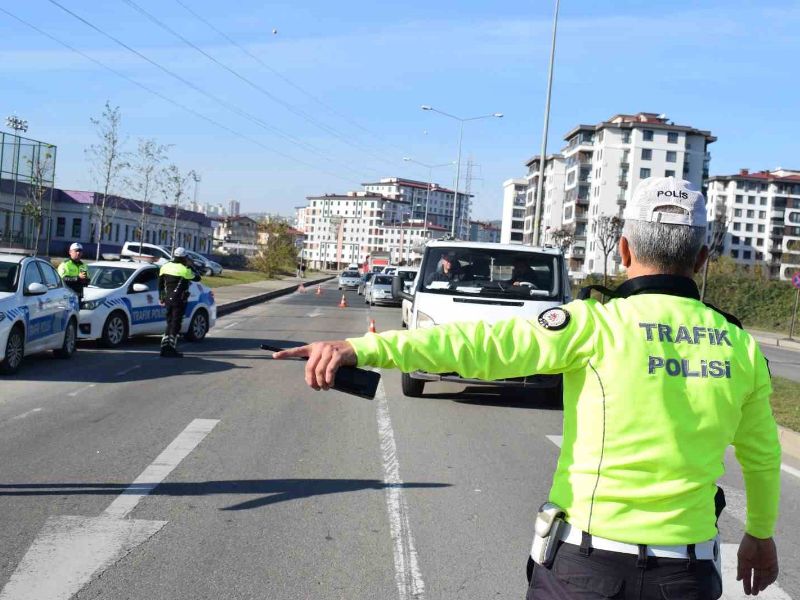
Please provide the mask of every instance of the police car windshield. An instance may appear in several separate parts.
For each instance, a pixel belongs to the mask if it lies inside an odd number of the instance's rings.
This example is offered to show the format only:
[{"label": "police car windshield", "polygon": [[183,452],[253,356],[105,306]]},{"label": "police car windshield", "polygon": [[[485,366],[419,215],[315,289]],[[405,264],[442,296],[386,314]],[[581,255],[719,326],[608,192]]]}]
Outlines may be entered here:
[{"label": "police car windshield", "polygon": [[561,257],[543,253],[500,250],[485,248],[432,248],[426,258],[421,279],[421,289],[426,292],[470,296],[484,296],[539,300],[558,297],[560,287]]},{"label": "police car windshield", "polygon": [[16,292],[17,281],[18,263],[4,262],[0,262],[0,292]]},{"label": "police car windshield", "polygon": [[88,268],[90,280],[89,287],[105,289],[115,289],[120,287],[125,284],[135,269],[126,268],[119,266],[107,266],[89,265]]}]

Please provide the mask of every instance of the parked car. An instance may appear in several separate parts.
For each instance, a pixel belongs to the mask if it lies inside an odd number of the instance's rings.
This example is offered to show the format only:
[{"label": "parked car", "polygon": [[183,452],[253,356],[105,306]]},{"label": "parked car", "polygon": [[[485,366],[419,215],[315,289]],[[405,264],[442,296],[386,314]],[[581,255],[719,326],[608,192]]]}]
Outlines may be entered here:
[{"label": "parked car", "polygon": [[[410,311],[405,320],[409,329],[420,329],[451,322],[483,320],[490,323],[514,317],[534,319],[544,311],[571,301],[571,292],[566,263],[560,250],[552,248],[537,248],[507,244],[449,241],[431,241],[426,246],[420,270],[409,293],[403,290],[401,281],[397,277],[393,292],[396,298],[410,302]],[[495,381],[465,380],[456,373],[437,374],[418,371],[402,374],[402,389],[405,395],[415,397],[422,395],[426,381],[449,381],[481,385],[535,388],[542,389],[561,399],[561,376],[540,375]],[[521,271],[517,270],[520,264],[526,267]]]},{"label": "parked car", "polygon": [[220,276],[224,267],[218,263],[193,251],[186,250],[186,253],[189,258],[196,266],[200,271],[202,275],[209,276]]},{"label": "parked car", "polygon": [[370,272],[366,272],[361,278],[358,289],[357,291],[358,295],[365,295],[365,291],[368,283],[375,274],[376,273]]},{"label": "parked car", "polygon": [[395,305],[399,304],[399,299],[395,299],[392,294],[392,286],[393,276],[382,274],[377,274],[372,278],[367,295],[367,301],[371,306],[377,304],[386,304]]},{"label": "parked car", "polygon": [[[159,304],[158,289],[158,266],[139,262],[101,261],[89,265],[90,283],[84,290],[84,296],[81,306],[78,330],[79,339],[85,340],[98,339],[107,347],[116,347],[132,335],[163,334],[165,327],[165,308]],[[213,292],[201,283],[192,281],[189,290],[190,294],[183,320],[181,333],[190,341],[201,341],[216,322],[216,306]]]},{"label": "parked car", "polygon": [[127,258],[133,258],[140,257],[149,258],[152,263],[160,266],[170,261],[172,258],[170,251],[163,247],[158,245],[148,243],[132,242],[126,241],[123,246],[120,252],[120,257]]},{"label": "parked car", "polygon": [[382,273],[386,275],[394,275],[396,272],[398,267],[396,266],[390,265],[385,267],[384,268],[382,272]]},{"label": "parked car", "polygon": [[338,282],[338,289],[342,290],[347,288],[356,289],[360,286],[361,277],[358,271],[345,271],[341,273]]},{"label": "parked car", "polygon": [[52,349],[58,357],[69,358],[74,354],[76,347],[79,303],[78,296],[64,284],[57,272],[48,262],[34,257],[12,254],[0,254],[0,373],[12,374],[19,370],[25,356]]}]

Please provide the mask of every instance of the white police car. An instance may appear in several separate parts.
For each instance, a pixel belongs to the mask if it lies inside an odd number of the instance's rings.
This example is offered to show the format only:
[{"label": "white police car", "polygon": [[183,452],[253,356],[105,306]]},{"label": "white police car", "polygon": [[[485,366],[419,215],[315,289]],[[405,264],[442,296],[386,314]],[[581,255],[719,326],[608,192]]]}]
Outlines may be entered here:
[{"label": "white police car", "polygon": [[14,254],[0,254],[0,373],[9,374],[18,371],[24,356],[53,349],[58,357],[70,358],[75,352],[79,308],[77,295],[63,283],[56,270],[46,261],[33,257]]},{"label": "white police car", "polygon": [[[163,334],[165,329],[165,308],[159,304],[158,287],[159,267],[148,263],[119,261],[99,261],[88,266],[90,283],[84,290],[79,322],[79,340],[99,339],[106,347],[116,347],[132,335]],[[198,282],[191,282],[190,295],[182,325],[182,333],[189,341],[201,341],[216,321],[216,306],[213,293],[209,288]]]}]

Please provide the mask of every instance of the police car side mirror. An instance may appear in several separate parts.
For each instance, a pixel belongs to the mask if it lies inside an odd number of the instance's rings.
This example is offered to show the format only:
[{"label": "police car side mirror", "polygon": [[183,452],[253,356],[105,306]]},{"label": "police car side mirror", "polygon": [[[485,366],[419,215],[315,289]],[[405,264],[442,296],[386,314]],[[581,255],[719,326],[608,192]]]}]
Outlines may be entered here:
[{"label": "police car side mirror", "polygon": [[149,287],[147,285],[140,283],[134,283],[132,287],[132,291],[135,293],[141,293],[149,291]]},{"label": "police car side mirror", "polygon": [[44,284],[34,282],[29,285],[25,291],[26,295],[42,295],[47,293],[48,289]]}]

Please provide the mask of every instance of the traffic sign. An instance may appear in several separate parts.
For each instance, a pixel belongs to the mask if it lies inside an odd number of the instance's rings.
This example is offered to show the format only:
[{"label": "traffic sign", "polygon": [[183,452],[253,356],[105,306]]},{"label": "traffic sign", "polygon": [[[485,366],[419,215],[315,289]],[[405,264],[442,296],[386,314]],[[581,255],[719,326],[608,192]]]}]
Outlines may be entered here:
[{"label": "traffic sign", "polygon": [[796,271],[793,275],[791,280],[794,287],[800,289],[800,271]]}]

